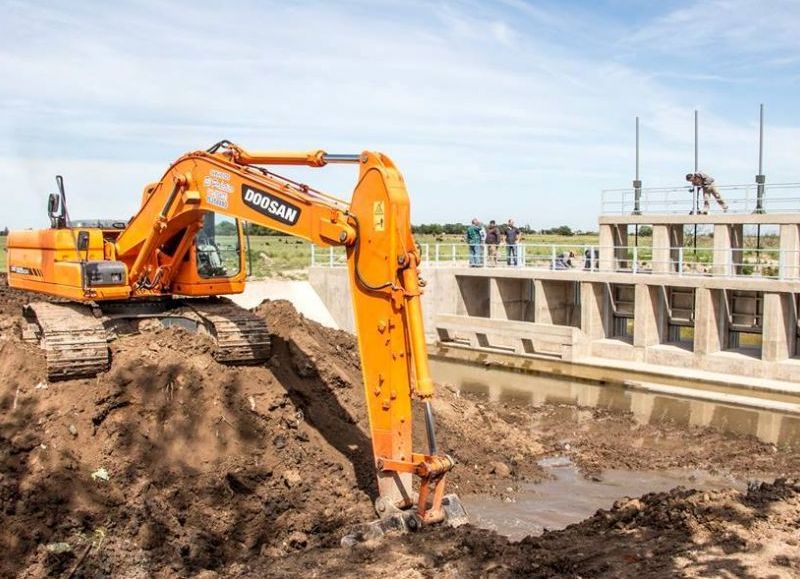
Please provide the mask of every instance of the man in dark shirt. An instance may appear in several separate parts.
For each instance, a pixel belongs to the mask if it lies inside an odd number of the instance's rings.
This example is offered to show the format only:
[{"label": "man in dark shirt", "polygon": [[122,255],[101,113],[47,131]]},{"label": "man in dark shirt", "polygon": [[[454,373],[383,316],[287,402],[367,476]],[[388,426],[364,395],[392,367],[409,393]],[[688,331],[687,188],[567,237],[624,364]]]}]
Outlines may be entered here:
[{"label": "man in dark shirt", "polygon": [[497,266],[497,255],[500,242],[501,233],[494,220],[491,220],[488,228],[486,231],[486,235],[485,242],[487,246],[488,260],[490,266]]},{"label": "man in dark shirt", "polygon": [[507,225],[505,234],[506,238],[507,254],[507,265],[517,265],[517,254],[518,244],[521,239],[521,234],[519,229],[515,227],[513,219],[509,219]]}]

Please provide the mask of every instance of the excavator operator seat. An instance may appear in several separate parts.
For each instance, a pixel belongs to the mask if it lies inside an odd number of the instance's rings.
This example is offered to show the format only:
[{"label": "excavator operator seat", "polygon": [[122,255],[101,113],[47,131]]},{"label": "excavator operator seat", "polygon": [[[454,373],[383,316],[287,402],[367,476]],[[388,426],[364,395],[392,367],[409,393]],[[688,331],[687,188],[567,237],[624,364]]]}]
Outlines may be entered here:
[{"label": "excavator operator seat", "polygon": [[238,221],[216,213],[207,213],[204,217],[203,226],[196,235],[195,240],[196,265],[198,276],[205,278],[218,278],[231,277],[239,273],[240,242]]},{"label": "excavator operator seat", "polygon": [[226,277],[226,271],[221,258],[219,250],[215,243],[207,239],[198,238],[196,245],[197,265],[197,270],[200,276],[205,278],[218,277]]}]

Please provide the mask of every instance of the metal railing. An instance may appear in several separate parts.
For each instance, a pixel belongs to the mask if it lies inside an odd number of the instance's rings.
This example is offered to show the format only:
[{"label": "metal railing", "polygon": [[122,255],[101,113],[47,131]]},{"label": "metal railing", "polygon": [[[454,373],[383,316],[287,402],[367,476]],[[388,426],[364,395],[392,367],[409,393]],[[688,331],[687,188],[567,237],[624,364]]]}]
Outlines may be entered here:
[{"label": "metal railing", "polygon": [[344,247],[338,246],[336,247],[332,246],[325,248],[320,248],[313,244],[310,244],[310,267],[347,267],[346,251]]},{"label": "metal railing", "polygon": [[[658,188],[642,188],[639,203],[639,212],[643,214],[691,214],[695,209],[694,189],[687,184],[686,186]],[[784,212],[800,212],[800,183],[778,183],[765,186],[765,193],[763,203],[763,212],[779,213]],[[728,213],[741,214],[749,214],[757,211],[757,193],[758,185],[754,184],[716,186],[721,196],[728,206]],[[606,189],[601,192],[601,213],[605,215],[621,215],[634,214],[636,210],[636,193],[633,187],[617,189]],[[723,210],[712,196],[709,200],[710,212],[720,212]],[[699,193],[698,207],[701,212],[704,205],[703,194]]]},{"label": "metal railing", "polygon": [[571,244],[538,244],[492,245],[484,244],[471,246],[463,243],[454,244],[420,244],[422,265],[427,267],[450,266],[550,269],[555,270],[584,269],[597,270],[599,263],[599,248],[595,245]]},{"label": "metal railing", "polygon": [[664,257],[660,259],[653,259],[654,250],[649,247],[624,246],[614,247],[610,259],[600,261],[600,271],[607,271],[648,274],[675,274],[683,276],[736,277],[760,278],[784,280],[800,279],[800,251],[793,251],[764,248],[760,249],[750,248],[717,249],[706,247],[673,247],[655,252]]},{"label": "metal railing", "polygon": [[[568,244],[524,244],[510,245],[502,244],[495,246],[484,244],[472,246],[462,243],[444,243],[428,244],[419,244],[421,259],[423,267],[449,266],[478,267],[502,267],[548,269],[564,269],[583,268],[585,256],[587,269],[598,269],[599,249],[597,245]],[[342,267],[347,265],[345,250],[340,247],[319,248],[311,245],[311,266],[326,267]]]},{"label": "metal railing", "polygon": [[[655,248],[646,245],[620,246],[606,246],[578,244],[527,244],[490,246],[485,244],[472,246],[462,243],[428,243],[419,245],[422,268],[449,267],[502,268],[522,268],[540,270],[608,272],[639,274],[666,274],[686,276],[743,277],[787,280],[800,279],[800,251],[781,250],[776,248],[750,248],[716,249],[712,247],[685,247]],[[344,249],[340,247],[322,249],[311,246],[311,267],[345,267],[347,263]]]}]

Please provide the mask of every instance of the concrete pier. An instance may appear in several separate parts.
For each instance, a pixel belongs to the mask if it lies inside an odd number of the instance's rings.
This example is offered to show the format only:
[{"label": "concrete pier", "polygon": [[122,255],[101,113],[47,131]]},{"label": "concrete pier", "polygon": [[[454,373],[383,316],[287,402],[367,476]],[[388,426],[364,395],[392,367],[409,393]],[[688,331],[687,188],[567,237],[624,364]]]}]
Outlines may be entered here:
[{"label": "concrete pier", "polygon": [[[582,271],[502,270],[442,267],[423,273],[428,281],[423,300],[426,334],[430,342],[463,340],[479,347],[496,347],[534,356],[530,343],[553,341],[558,334],[571,344],[570,359],[579,351],[598,359],[647,363],[666,372],[687,368],[800,383],[796,307],[800,290],[800,282],[756,279],[616,274]],[[308,277],[341,329],[353,331],[351,300],[342,298],[348,282],[345,268],[312,268]],[[690,342],[671,339],[671,310],[665,296],[672,290],[685,290],[695,297],[688,328],[694,332]],[[620,284],[633,286],[632,336],[619,332],[623,304],[614,305],[613,293]],[[753,336],[755,344],[745,347],[731,339],[732,334]],[[763,301],[763,315],[756,314],[756,300]]]}]

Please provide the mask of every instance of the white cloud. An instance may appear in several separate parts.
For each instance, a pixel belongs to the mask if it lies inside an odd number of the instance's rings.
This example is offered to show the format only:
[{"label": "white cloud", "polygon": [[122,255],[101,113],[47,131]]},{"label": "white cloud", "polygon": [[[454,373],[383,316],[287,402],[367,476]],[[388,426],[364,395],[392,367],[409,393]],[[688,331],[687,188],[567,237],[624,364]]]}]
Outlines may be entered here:
[{"label": "white cloud", "polygon": [[[614,52],[636,49],[681,29],[686,19],[709,13],[717,2],[699,3],[655,21],[627,42],[617,41],[618,29],[598,26],[590,18],[512,0],[495,7],[473,2],[226,3],[195,2],[182,6],[152,2],[79,4],[60,7],[8,2],[0,28],[0,77],[15,80],[0,85],[0,170],[11,202],[0,208],[0,224],[27,226],[44,223],[42,207],[56,171],[64,172],[74,196],[73,214],[114,217],[134,212],[143,184],[158,178],[168,161],[227,137],[251,148],[325,148],[336,153],[378,148],[393,157],[410,184],[414,221],[465,221],[475,215],[503,219],[509,216],[540,226],[568,223],[586,229],[594,226],[601,187],[626,186],[633,177],[633,115],[642,115],[643,177],[650,186],[675,183],[691,164],[692,108],[702,108],[703,165],[725,182],[753,179],[754,119],[736,119],[712,114],[714,94],[684,85],[661,70],[643,70],[614,56]],[[791,175],[800,131],[794,126],[769,126],[769,169],[776,175]],[[351,167],[299,173],[307,181],[346,198],[355,180]],[[696,33],[712,39],[725,32],[712,21]]]},{"label": "white cloud", "polygon": [[767,51],[800,47],[797,28],[800,23],[800,4],[795,0],[774,0],[767,2],[756,0],[700,0],[670,12],[639,30],[628,39],[631,43],[666,51],[679,51],[683,49],[700,47],[719,50],[732,49],[737,52]]}]

